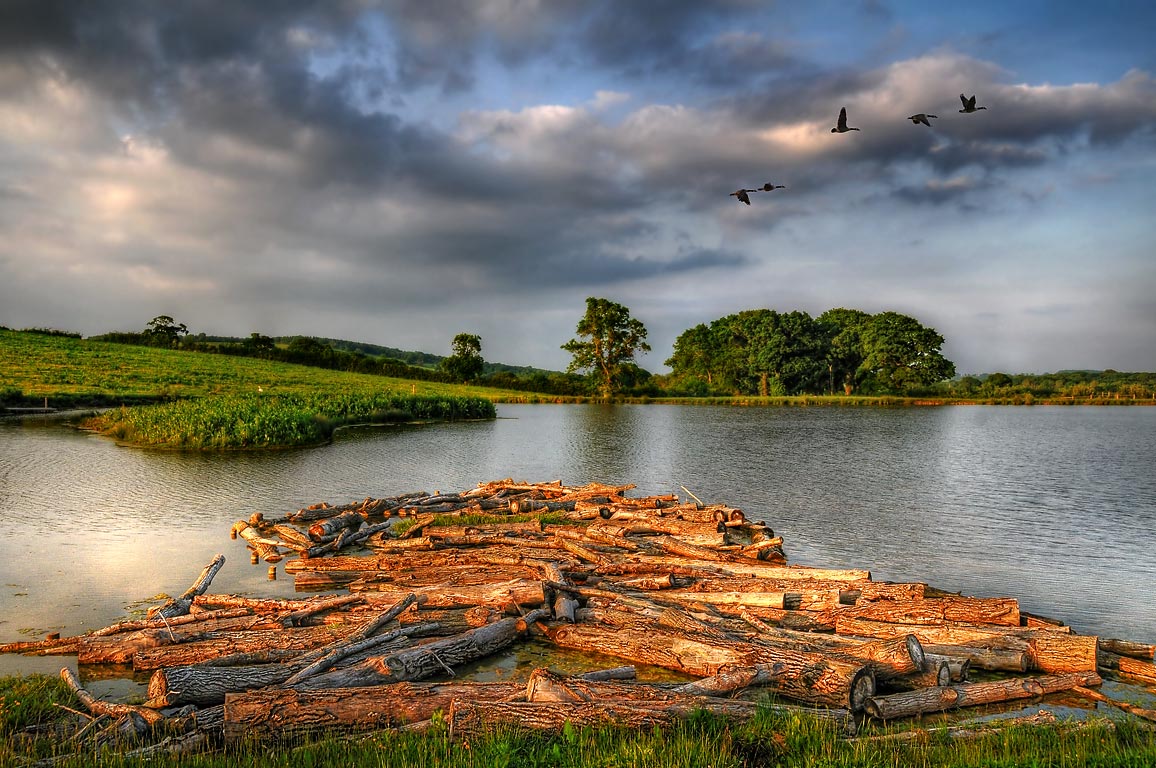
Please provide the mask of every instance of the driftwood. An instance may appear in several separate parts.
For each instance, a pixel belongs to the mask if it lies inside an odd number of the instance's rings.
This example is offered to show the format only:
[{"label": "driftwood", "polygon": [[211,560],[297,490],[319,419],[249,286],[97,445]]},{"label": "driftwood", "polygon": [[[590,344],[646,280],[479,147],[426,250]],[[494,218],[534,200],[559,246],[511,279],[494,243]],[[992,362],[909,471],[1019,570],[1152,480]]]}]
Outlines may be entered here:
[{"label": "driftwood", "polygon": [[[564,723],[639,726],[671,723],[700,708],[737,719],[749,716],[762,689],[802,705],[774,705],[838,721],[841,733],[854,733],[854,712],[892,719],[991,702],[1038,696],[1075,687],[1095,699],[1096,672],[1153,681],[1152,645],[1077,635],[1059,621],[1022,612],[1013,598],[970,598],[933,589],[922,583],[874,582],[866,569],[825,569],[786,565],[782,537],[735,506],[681,502],[673,495],[627,499],[627,486],[520,483],[505,479],[457,493],[424,492],[338,505],[320,504],[273,522],[258,513],[233,529],[261,558],[281,558],[281,548],[298,553],[284,565],[299,589],[347,587],[353,594],[286,600],[206,594],[222,558],[209,565],[190,589],[146,621],[129,620],[87,635],[2,646],[6,652],[76,653],[80,664],[124,662],[152,673],[148,706],[102,715],[136,734],[174,706],[196,705],[195,721],[186,713],[164,718],[169,726],[238,739],[333,729],[428,728],[435,711],[443,712],[455,735],[466,736],[496,726],[559,728]],[[638,682],[634,668],[568,677],[539,668],[526,683],[416,682],[427,678],[460,674],[460,666],[500,651],[533,631],[562,648],[593,652],[675,671],[696,679],[677,684]],[[1046,675],[967,683],[969,669]],[[466,525],[460,516],[485,510],[493,522]],[[415,524],[399,536],[395,516],[411,517]],[[510,513],[536,516],[529,520],[499,521]],[[158,753],[185,743],[157,744]]]},{"label": "driftwood", "polygon": [[183,615],[188,613],[195,597],[204,594],[207,590],[216,574],[225,563],[225,556],[219,554],[206,566],[190,588],[178,598],[172,599],[160,607],[148,612],[148,616],[167,619]]}]

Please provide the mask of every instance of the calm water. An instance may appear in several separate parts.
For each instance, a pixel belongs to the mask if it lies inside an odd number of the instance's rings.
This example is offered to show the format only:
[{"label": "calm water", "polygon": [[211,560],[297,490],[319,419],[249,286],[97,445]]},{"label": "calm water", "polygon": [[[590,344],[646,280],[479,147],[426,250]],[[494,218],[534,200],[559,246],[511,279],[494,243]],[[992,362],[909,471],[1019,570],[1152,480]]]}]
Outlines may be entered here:
[{"label": "calm water", "polygon": [[[242,543],[228,539],[229,525],[259,510],[273,517],[315,502],[341,503],[417,490],[464,490],[481,481],[510,477],[531,481],[637,483],[637,493],[679,493],[683,484],[702,500],[739,506],[783,535],[790,561],[813,566],[868,568],[878,580],[914,580],[970,595],[1018,597],[1022,609],[1062,619],[1078,631],[1156,643],[1156,603],[1150,597],[1156,578],[1156,408],[1007,407],[877,408],[751,408],[656,406],[524,406],[500,406],[498,421],[346,432],[331,446],[275,454],[195,455],[131,449],[39,419],[0,423],[0,643],[51,630],[73,634],[109,624],[162,593],[180,594],[219,551],[229,559],[212,590],[276,596],[292,595],[292,579],[267,580],[268,565],[253,566]],[[32,659],[0,655],[0,673],[60,670],[60,658]]]}]

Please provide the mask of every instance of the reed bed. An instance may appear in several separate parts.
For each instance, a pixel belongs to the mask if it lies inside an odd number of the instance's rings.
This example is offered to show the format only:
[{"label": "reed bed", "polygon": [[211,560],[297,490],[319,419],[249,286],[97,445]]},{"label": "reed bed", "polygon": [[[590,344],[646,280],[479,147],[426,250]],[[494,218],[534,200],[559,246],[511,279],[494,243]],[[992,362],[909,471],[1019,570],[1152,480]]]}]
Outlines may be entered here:
[{"label": "reed bed", "polygon": [[370,423],[376,424],[424,421],[452,421],[496,418],[496,409],[492,402],[483,398],[456,396],[398,394],[387,391],[339,391],[292,394],[249,394],[184,400],[163,404],[116,409],[89,420],[85,426],[122,441],[138,445],[186,449],[229,449],[287,447],[317,444],[330,440],[335,429],[351,424]]}]

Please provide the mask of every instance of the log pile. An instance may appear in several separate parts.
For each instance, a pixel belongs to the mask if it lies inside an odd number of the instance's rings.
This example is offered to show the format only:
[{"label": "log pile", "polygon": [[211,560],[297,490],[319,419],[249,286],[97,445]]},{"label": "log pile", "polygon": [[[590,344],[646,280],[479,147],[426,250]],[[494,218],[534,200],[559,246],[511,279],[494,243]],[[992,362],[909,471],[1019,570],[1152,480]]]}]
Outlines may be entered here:
[{"label": "log pile", "polygon": [[[1025,615],[1013,598],[974,598],[940,592],[922,583],[878,583],[867,570],[814,568],[788,564],[781,536],[735,507],[663,496],[627,497],[632,487],[502,481],[457,493],[412,493],[340,506],[316,505],[273,521],[258,513],[231,528],[259,561],[283,564],[300,591],[347,592],[276,601],[207,592],[223,557],[208,565],[189,590],[140,621],[128,621],[82,636],[0,646],[0,652],[76,654],[79,664],[122,663],[152,673],[146,705],[115,712],[143,728],[183,724],[184,730],[236,739],[333,729],[420,728],[439,712],[454,733],[467,735],[500,723],[554,729],[565,723],[647,726],[671,722],[701,708],[735,718],[750,717],[764,692],[833,721],[847,735],[864,719],[895,720],[937,711],[1041,697],[1064,690],[1089,691],[1106,675],[1153,683],[1153,645],[1078,635],[1062,624]],[[458,679],[462,667],[526,641],[552,645],[561,659],[592,652],[630,665],[608,673],[587,669],[567,677],[539,667],[522,682],[493,683]],[[637,680],[637,668],[672,672],[663,680]]]}]

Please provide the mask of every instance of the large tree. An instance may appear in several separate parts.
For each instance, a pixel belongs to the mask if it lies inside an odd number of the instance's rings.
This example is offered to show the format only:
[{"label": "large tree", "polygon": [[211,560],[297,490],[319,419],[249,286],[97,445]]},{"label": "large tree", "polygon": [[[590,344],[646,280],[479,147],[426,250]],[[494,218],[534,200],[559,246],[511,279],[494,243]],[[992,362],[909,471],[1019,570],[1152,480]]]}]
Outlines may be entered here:
[{"label": "large tree", "polygon": [[589,297],[585,314],[576,327],[578,338],[572,339],[560,347],[573,356],[567,372],[588,371],[597,379],[602,397],[608,397],[617,391],[622,379],[625,365],[634,362],[635,353],[651,351],[646,341],[647,331],[641,321],[631,317],[629,309],[623,305],[601,298]]},{"label": "large tree", "polygon": [[828,394],[834,394],[836,385],[841,386],[845,395],[850,395],[859,384],[865,374],[860,367],[863,361],[862,330],[871,317],[868,313],[855,309],[835,308],[826,311],[818,317],[818,322],[824,330],[827,338],[825,362],[828,376]]},{"label": "large tree", "polygon": [[939,353],[945,339],[932,328],[925,327],[913,318],[894,312],[885,312],[872,316],[863,326],[861,335],[864,357],[860,367],[866,371],[878,388],[895,392],[902,392],[935,383],[955,376],[955,365]]},{"label": "large tree", "polygon": [[482,372],[484,368],[484,361],[481,354],[482,344],[480,335],[466,333],[459,333],[454,338],[452,344],[452,355],[442,360],[441,365],[442,369],[457,381],[464,382],[475,380]]},{"label": "large tree", "polygon": [[147,324],[145,335],[151,338],[155,344],[163,346],[174,346],[178,344],[181,338],[188,334],[188,330],[185,324],[176,322],[171,316],[162,315],[154,318]]}]

